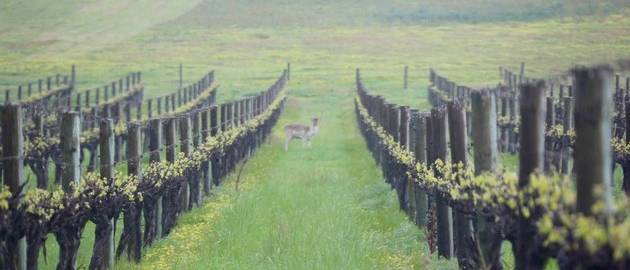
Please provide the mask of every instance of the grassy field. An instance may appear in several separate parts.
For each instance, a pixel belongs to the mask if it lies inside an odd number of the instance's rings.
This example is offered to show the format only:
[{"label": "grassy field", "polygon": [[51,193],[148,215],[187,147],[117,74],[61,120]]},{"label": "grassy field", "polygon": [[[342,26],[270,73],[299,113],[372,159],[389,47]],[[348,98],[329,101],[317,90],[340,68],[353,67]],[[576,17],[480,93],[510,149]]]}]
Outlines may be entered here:
[{"label": "grassy field", "polygon": [[[271,140],[246,166],[240,192],[234,191],[234,181],[224,187],[203,207],[185,216],[174,233],[149,250],[143,264],[138,266],[124,264],[119,268],[250,268],[261,265],[265,268],[446,268],[455,266],[453,262],[439,261],[428,253],[421,232],[404,219],[398,208],[393,194],[383,182],[356,129],[351,106],[355,68],[361,68],[367,87],[394,102],[425,109],[428,69],[433,68],[462,84],[479,87],[497,84],[499,65],[514,67],[523,61],[530,76],[546,76],[563,72],[574,64],[602,62],[630,56],[630,21],[622,19],[630,14],[624,1],[561,1],[549,2],[485,1],[363,1],[360,6],[354,1],[290,1],[272,0],[254,4],[250,1],[193,0],[189,1],[36,1],[25,4],[20,1],[3,1],[0,5],[0,91],[43,76],[68,71],[71,64],[77,64],[79,89],[87,89],[108,82],[132,71],[142,71],[148,97],[177,89],[177,65],[184,64],[184,81],[191,82],[214,68],[220,88],[218,99],[224,100],[264,89],[272,83],[288,62],[292,63],[290,102],[281,124],[291,121],[307,122],[313,114],[322,117],[321,133],[311,149],[302,149],[297,142],[287,154],[280,150],[278,128]],[[89,261],[92,231],[87,227],[78,264],[85,266]],[[402,91],[402,72],[404,64],[410,66],[410,90]],[[49,243],[47,268],[54,268],[56,247]]]}]

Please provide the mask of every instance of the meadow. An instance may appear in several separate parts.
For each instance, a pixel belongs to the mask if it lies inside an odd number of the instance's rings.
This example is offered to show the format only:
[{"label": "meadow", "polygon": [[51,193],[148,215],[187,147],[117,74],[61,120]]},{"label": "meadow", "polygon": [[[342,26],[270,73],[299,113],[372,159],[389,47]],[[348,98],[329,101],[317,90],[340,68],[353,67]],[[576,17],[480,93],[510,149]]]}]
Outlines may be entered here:
[{"label": "meadow", "polygon": [[[277,269],[448,269],[458,267],[454,260],[446,261],[429,252],[422,232],[399,212],[395,195],[384,182],[356,127],[353,106],[355,68],[361,68],[366,87],[394,102],[427,109],[428,68],[432,68],[459,82],[476,87],[497,85],[499,78],[499,66],[517,67],[520,62],[526,62],[526,73],[533,77],[558,74],[577,64],[599,63],[629,56],[630,46],[630,12],[623,1],[557,1],[552,9],[546,1],[535,1],[527,5],[514,1],[468,1],[462,7],[458,1],[367,1],[357,4],[353,1],[288,1],[274,0],[265,2],[200,0],[190,1],[37,1],[27,5],[19,1],[0,2],[0,90],[46,75],[67,71],[72,63],[77,66],[78,90],[95,87],[133,71],[142,71],[147,96],[155,96],[177,89],[179,63],[184,65],[184,82],[191,82],[213,68],[219,85],[218,100],[228,100],[265,89],[290,62],[289,102],[282,118],[268,143],[246,164],[239,184],[233,177],[199,208],[185,215],[173,233],[148,250],[141,264],[136,265],[120,260],[120,269],[249,269],[254,268]],[[313,115],[321,118],[321,127],[311,149],[305,149],[296,141],[285,154],[282,148],[282,125],[292,122],[308,122]],[[56,261],[54,240],[49,239],[47,262],[40,263],[41,269],[53,269]],[[88,239],[81,247],[79,267],[88,264],[91,245]],[[409,89],[403,90],[402,74],[404,65],[409,65]],[[506,155],[506,168],[515,167],[515,158]],[[85,240],[93,236],[89,226],[84,233]]]}]

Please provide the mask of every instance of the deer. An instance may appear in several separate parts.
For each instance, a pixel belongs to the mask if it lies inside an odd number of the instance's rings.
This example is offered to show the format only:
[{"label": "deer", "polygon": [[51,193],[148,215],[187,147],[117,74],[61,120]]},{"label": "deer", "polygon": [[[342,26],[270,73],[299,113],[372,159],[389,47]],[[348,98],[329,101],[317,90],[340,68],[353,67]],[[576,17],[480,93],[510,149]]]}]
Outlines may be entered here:
[{"label": "deer", "polygon": [[312,118],[311,126],[308,126],[300,124],[289,124],[284,127],[285,135],[286,135],[284,149],[285,147],[285,152],[288,151],[288,146],[291,140],[295,138],[299,138],[302,139],[303,145],[305,148],[307,145],[310,149],[311,145],[311,139],[317,134],[319,127],[319,118]]}]

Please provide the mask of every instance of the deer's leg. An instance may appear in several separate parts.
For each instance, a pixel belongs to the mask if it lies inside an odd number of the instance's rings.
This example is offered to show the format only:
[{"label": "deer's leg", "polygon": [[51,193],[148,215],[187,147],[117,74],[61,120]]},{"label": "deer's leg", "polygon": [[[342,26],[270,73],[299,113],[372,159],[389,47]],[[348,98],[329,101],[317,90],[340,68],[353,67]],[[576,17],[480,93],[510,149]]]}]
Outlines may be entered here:
[{"label": "deer's leg", "polygon": [[308,139],[307,142],[308,148],[311,148],[311,139]]},{"label": "deer's leg", "polygon": [[307,147],[307,141],[308,139],[306,137],[302,137],[302,139],[303,147]]}]

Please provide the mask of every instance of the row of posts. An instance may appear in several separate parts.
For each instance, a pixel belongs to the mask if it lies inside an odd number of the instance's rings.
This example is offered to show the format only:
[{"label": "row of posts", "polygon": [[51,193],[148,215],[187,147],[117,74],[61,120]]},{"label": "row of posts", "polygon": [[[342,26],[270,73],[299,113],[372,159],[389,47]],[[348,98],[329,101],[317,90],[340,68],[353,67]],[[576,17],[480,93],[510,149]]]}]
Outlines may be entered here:
[{"label": "row of posts", "polygon": [[[376,134],[368,132],[368,128],[362,122],[362,130],[376,159],[383,169],[385,178],[397,192],[401,208],[421,227],[428,226],[431,219],[435,217],[437,254],[447,258],[456,255],[461,267],[467,269],[501,269],[500,249],[502,238],[500,232],[505,229],[494,223],[495,218],[480,212],[468,202],[451,202],[446,194],[421,185],[423,180],[408,178],[405,167],[383,147]],[[599,202],[604,203],[607,215],[612,212],[611,189],[611,158],[610,139],[611,135],[612,71],[608,68],[579,68],[574,71],[575,79],[575,130],[577,134],[574,157],[577,188],[577,210],[586,215],[592,215],[592,206]],[[437,107],[426,113],[389,103],[380,96],[370,96],[364,86],[357,70],[357,86],[360,99],[370,114],[403,148],[413,152],[417,162],[431,164],[437,160],[448,160],[450,145],[450,162],[467,165],[468,142],[465,109],[462,101],[457,99],[451,101],[444,107]],[[520,112],[519,190],[529,186],[530,174],[544,171],[545,139],[545,85],[541,80],[523,84],[520,88],[519,108]],[[471,98],[473,157],[475,174],[486,172],[496,173],[498,160],[496,94],[492,91],[471,91]],[[515,235],[505,237],[512,240],[515,252],[517,269],[541,269],[548,256],[542,252],[542,239],[537,233],[535,225],[539,216],[524,217],[517,214]],[[566,259],[568,265],[588,265],[595,260],[574,257]]]},{"label": "row of posts", "polygon": [[[274,100],[286,82],[286,72],[269,90],[252,97],[226,104],[221,104],[221,116],[217,106],[199,108],[187,113],[165,119],[158,118],[149,120],[145,138],[149,141],[149,154],[151,162],[161,162],[161,144],[165,145],[166,161],[174,162],[176,158],[176,134],[178,125],[180,151],[189,156],[195,147],[199,147],[209,137],[240,125],[264,112]],[[218,185],[220,180],[231,171],[239,160],[248,155],[261,144],[271,127],[264,126],[242,138],[246,142],[228,146],[224,157],[216,156],[203,163],[200,171],[188,172],[179,190],[166,192],[177,192],[176,196],[162,196],[152,199],[147,195],[144,210],[151,209],[151,213],[145,213],[145,245],[167,234],[174,225],[173,217],[179,215],[180,211],[187,211],[195,205],[200,205],[204,196],[208,196],[213,184]],[[24,178],[23,157],[24,153],[23,122],[23,110],[20,105],[8,104],[1,109],[2,126],[3,166],[4,183],[13,194],[23,192]],[[63,170],[62,187],[66,192],[71,192],[71,183],[79,183],[81,176],[80,149],[81,118],[79,112],[72,111],[63,114],[61,124],[61,142]],[[113,232],[115,221],[113,216],[107,216],[105,222],[97,222],[95,238],[94,253],[89,266],[93,269],[113,269],[115,253]],[[100,139],[100,175],[111,182],[114,175],[116,146],[113,119],[104,118],[99,121]],[[130,123],[127,130],[127,165],[129,174],[141,177],[142,148],[141,137],[144,124]],[[25,237],[6,244],[15,249],[10,251],[8,263],[18,269],[33,269],[37,269],[37,257],[27,260],[28,245]],[[131,257],[139,261],[141,253],[139,213],[125,210],[125,232],[136,232],[126,248]],[[76,260],[77,243],[72,250],[61,250],[59,266],[75,268],[75,262],[67,262],[68,254],[76,254],[70,260]],[[179,201],[166,200],[179,197]],[[272,120],[277,121],[278,111]],[[154,203],[155,206],[145,207],[149,203]]]},{"label": "row of posts", "polygon": [[[104,101],[108,102],[110,98],[115,98],[119,94],[132,90],[136,85],[141,83],[141,72],[134,72],[118,80],[113,82],[109,85],[105,85],[102,92]],[[101,88],[97,88],[92,90],[87,90],[77,93],[76,94],[74,99],[75,103],[75,107],[78,111],[82,107],[90,107],[94,105],[99,105],[101,101]],[[94,91],[94,104],[91,103],[92,91]]]},{"label": "row of posts", "polygon": [[[29,83],[25,85],[20,85],[15,91],[15,95],[16,101],[22,101],[22,99],[30,97],[37,92],[37,94],[42,94],[46,91],[50,91],[53,90],[53,87],[59,87],[63,86],[72,87],[74,84],[76,76],[75,67],[76,66],[72,65],[71,70],[71,75],[65,75],[57,74],[54,76],[48,77],[45,79],[40,79],[35,83]],[[12,102],[11,90],[7,89],[4,96],[4,103],[8,103]]]},{"label": "row of posts", "polygon": [[[212,85],[214,78],[214,72],[212,71],[207,74],[199,81],[185,88],[180,88],[174,93],[148,100],[147,103],[147,109],[149,118],[153,117],[155,112],[159,116],[166,112],[166,113],[175,112],[177,108],[196,99],[200,95],[206,91],[209,91],[209,87]],[[155,101],[155,109],[153,108]]]}]

